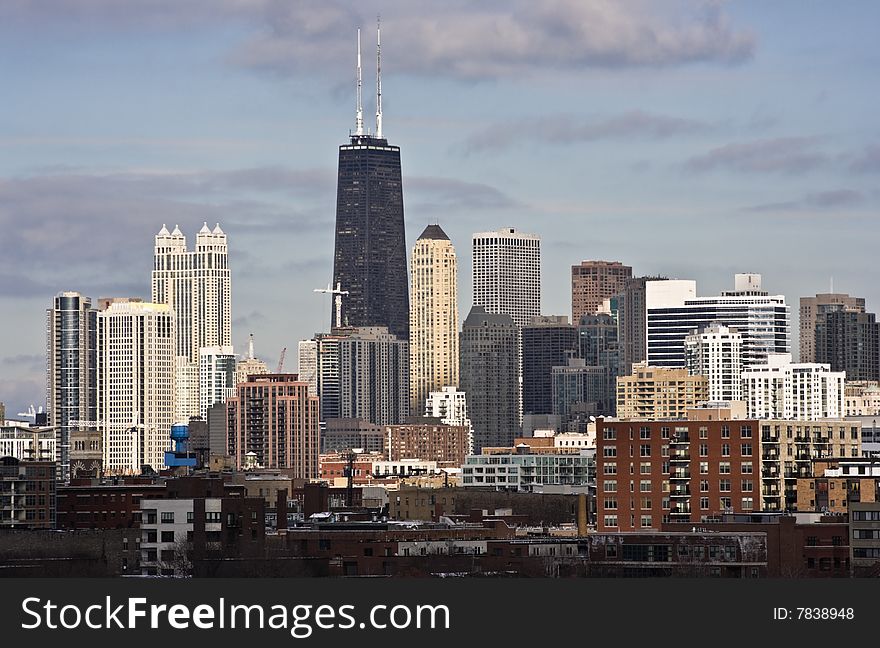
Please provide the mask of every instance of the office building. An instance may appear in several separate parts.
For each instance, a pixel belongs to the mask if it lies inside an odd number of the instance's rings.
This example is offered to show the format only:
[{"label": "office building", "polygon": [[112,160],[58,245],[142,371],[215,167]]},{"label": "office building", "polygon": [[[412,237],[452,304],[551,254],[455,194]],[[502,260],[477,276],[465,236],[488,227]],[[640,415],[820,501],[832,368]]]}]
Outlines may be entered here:
[{"label": "office building", "polygon": [[90,423],[94,426],[97,419],[98,384],[97,377],[97,310],[92,307],[91,300],[75,292],[61,292],[54,299],[53,307],[47,310],[47,404],[50,424],[55,427],[55,458],[59,480],[66,482],[70,480],[70,435],[72,431]]},{"label": "office building", "polygon": [[615,411],[615,400],[614,383],[605,366],[588,366],[582,358],[570,358],[565,365],[555,366],[551,370],[552,414],[560,416],[561,424],[564,430],[575,418],[586,423],[590,416],[613,415]]},{"label": "office building", "polygon": [[530,323],[521,329],[522,351],[522,394],[524,414],[548,414],[553,412],[552,370],[554,366],[565,365],[569,358],[578,356],[578,330],[568,322],[567,316],[539,316],[531,319]]},{"label": "office building", "polygon": [[164,464],[164,453],[170,446],[169,432],[176,415],[175,363],[176,317],[169,305],[119,299],[110,301],[97,315],[98,337],[98,420],[103,434],[104,470],[112,474],[139,474],[145,464],[158,471]]},{"label": "office building", "polygon": [[409,294],[401,168],[400,147],[389,144],[382,130],[381,91],[377,51],[377,115],[375,136],[364,132],[361,103],[361,75],[358,63],[358,81],[356,129],[350,136],[350,142],[339,147],[334,262],[332,285],[348,292],[342,301],[342,325],[354,327],[384,327],[404,341],[409,339]]},{"label": "office building", "polygon": [[709,383],[708,400],[714,402],[743,400],[742,385],[742,337],[738,331],[714,322],[705,328],[694,331],[685,338],[685,353],[687,370],[692,375],[706,376]]},{"label": "office building", "polygon": [[218,224],[212,231],[206,222],[196,236],[195,250],[188,250],[185,237],[177,226],[170,233],[164,225],[155,238],[151,299],[155,304],[166,304],[174,311],[176,318],[176,382],[177,420],[185,420],[200,414],[199,377],[199,354],[202,347],[231,346],[231,282],[226,235]]},{"label": "office building", "polygon": [[232,346],[215,346],[200,349],[199,375],[200,383],[200,416],[203,421],[207,421],[207,411],[215,403],[223,403],[229,397],[235,394],[235,381],[236,359]]},{"label": "office building", "polygon": [[308,384],[298,380],[297,374],[266,374],[252,376],[245,382],[237,386],[235,397],[227,399],[228,454],[234,458],[237,469],[242,470],[252,466],[267,469],[291,469],[294,477],[309,479],[318,477],[318,456],[320,449],[319,410],[318,398],[308,394]]},{"label": "office building", "polygon": [[511,227],[494,232],[481,232],[472,235],[473,253],[473,304],[484,308],[487,314],[508,314],[519,328],[528,325],[533,317],[539,316],[541,311],[541,262],[540,239],[537,235],[520,233]]},{"label": "office building", "polygon": [[582,316],[598,314],[604,302],[624,292],[627,284],[632,278],[632,268],[616,261],[583,261],[578,265],[571,266],[572,302],[572,324],[579,325]]},{"label": "office building", "polygon": [[829,365],[816,363],[792,363],[791,354],[770,354],[765,364],[752,367],[742,373],[743,391],[749,417],[761,419],[785,419],[812,420],[840,418],[844,412],[844,395],[845,373],[833,372]]},{"label": "office building", "polygon": [[725,291],[718,297],[695,297],[696,285],[694,281],[649,281],[646,285],[647,339],[647,360],[651,366],[686,367],[684,339],[690,334],[715,322],[737,330],[742,337],[742,363],[744,369],[763,363],[770,353],[790,353],[789,307],[783,295],[770,295],[761,289],[761,274],[736,274],[734,291]]},{"label": "office building", "polygon": [[865,299],[841,293],[821,293],[811,297],[800,297],[799,328],[800,334],[799,341],[800,349],[799,362],[806,363],[817,362],[815,351],[815,334],[817,318],[828,307],[840,307],[847,312],[865,312]]},{"label": "office building", "polygon": [[654,281],[666,281],[665,276],[632,278],[626,281],[621,293],[617,295],[617,319],[619,330],[618,334],[621,351],[621,365],[619,371],[619,375],[629,375],[632,371],[633,365],[647,360],[647,283]]},{"label": "office building", "polygon": [[814,334],[815,362],[829,364],[833,371],[844,371],[848,380],[865,381],[880,381],[880,323],[876,322],[874,313],[856,312],[839,305],[822,307],[817,315]]},{"label": "office building", "polygon": [[642,363],[635,366],[631,375],[617,378],[617,416],[623,419],[641,419],[650,420],[686,418],[688,409],[708,400],[709,387],[707,377],[690,375],[686,369],[676,369],[648,366]]},{"label": "office building", "polygon": [[409,336],[410,348],[410,410],[415,413],[421,411],[430,392],[439,390],[446,386],[457,386],[459,380],[458,320],[457,299],[457,264],[455,250],[448,237],[439,225],[428,225],[417,240],[412,251],[410,272],[411,279]]},{"label": "office building", "polygon": [[326,420],[326,425],[321,434],[321,453],[335,453],[344,452],[354,449],[361,449],[366,453],[383,452],[385,445],[385,434],[383,426],[374,424],[358,419],[335,418]]},{"label": "office building", "polygon": [[519,384],[518,329],[512,317],[507,314],[489,314],[483,307],[475,305],[463,323],[460,341],[461,363],[461,389],[466,395],[469,416],[473,425],[474,451],[478,453],[483,446],[509,446],[519,429],[520,397]]}]

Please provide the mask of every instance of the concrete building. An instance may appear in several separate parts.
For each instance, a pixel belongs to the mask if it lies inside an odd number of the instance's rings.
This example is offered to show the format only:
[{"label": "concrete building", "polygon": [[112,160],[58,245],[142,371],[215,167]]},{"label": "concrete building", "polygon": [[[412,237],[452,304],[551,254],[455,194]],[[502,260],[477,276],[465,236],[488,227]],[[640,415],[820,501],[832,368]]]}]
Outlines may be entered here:
[{"label": "concrete building", "polygon": [[177,226],[170,233],[164,225],[155,238],[153,267],[151,281],[151,301],[158,304],[167,304],[176,314],[176,335],[175,354],[177,358],[176,376],[178,405],[175,420],[185,420],[200,413],[199,381],[198,372],[200,348],[232,345],[231,332],[231,279],[228,258],[227,237],[218,224],[212,231],[205,223],[196,236],[195,248],[188,251],[185,237]]},{"label": "concrete building", "polygon": [[459,383],[458,315],[457,302],[457,263],[455,250],[448,237],[439,225],[428,225],[416,241],[411,256],[410,320],[409,329],[411,413],[420,412],[430,392]]},{"label": "concrete building", "polygon": [[696,329],[701,329],[715,322],[737,330],[742,337],[742,362],[744,370],[763,363],[770,353],[790,353],[790,312],[783,295],[771,295],[761,289],[761,274],[736,274],[734,291],[724,291],[717,297],[695,297],[696,286],[694,281],[650,281],[646,285],[647,331],[647,360],[651,366],[686,367],[684,339]]},{"label": "concrete building", "polygon": [[56,462],[59,480],[67,482],[70,478],[70,432],[79,428],[86,420],[96,426],[98,395],[97,353],[97,310],[92,307],[92,301],[76,292],[61,292],[54,298],[53,307],[47,310],[47,404],[50,425],[55,427]]},{"label": "concrete building", "polygon": [[619,330],[618,338],[621,350],[621,366],[619,370],[620,375],[627,375],[631,373],[633,365],[647,360],[647,320],[648,282],[667,281],[666,277],[640,277],[631,279],[626,282],[622,291],[617,297],[618,322]]},{"label": "concrete building", "polygon": [[203,347],[199,352],[200,410],[199,416],[206,421],[209,408],[216,403],[225,403],[226,399],[235,394],[235,387],[236,357],[232,346]]},{"label": "concrete building", "polygon": [[875,319],[875,313],[853,312],[840,305],[822,308],[816,317],[815,338],[815,362],[829,364],[833,371],[844,371],[848,380],[871,381],[880,380],[880,324]]},{"label": "concrete building", "polygon": [[361,449],[368,453],[375,452],[383,452],[385,445],[385,434],[383,426],[356,419],[348,419],[341,418],[327,420],[321,435],[321,453],[341,452],[357,448]]},{"label": "concrete building", "polygon": [[880,382],[872,381],[851,381],[847,380],[844,386],[844,416],[849,417],[855,417],[876,416],[880,415]]},{"label": "concrete building", "polygon": [[814,420],[839,418],[844,413],[844,390],[845,372],[832,372],[828,364],[808,363],[792,363],[791,354],[771,354],[767,359],[766,364],[753,366],[742,373],[744,399],[747,403],[748,417],[754,418]]},{"label": "concrete building", "polygon": [[818,362],[815,353],[815,336],[817,317],[829,307],[841,306],[846,310],[852,312],[865,312],[865,298],[851,297],[847,294],[841,293],[820,293],[813,297],[800,297],[799,326],[800,335],[799,340],[800,349],[799,362],[804,363]]},{"label": "concrete building", "polygon": [[4,456],[0,458],[0,529],[51,529],[55,527],[56,504],[56,467],[54,461],[22,461],[14,457]]},{"label": "concrete building", "polygon": [[56,430],[32,427],[20,422],[9,421],[0,423],[0,457],[8,456],[23,461],[47,461],[54,462],[56,457]]},{"label": "concrete building", "polygon": [[856,422],[839,419],[824,420],[758,420],[760,428],[761,488],[765,511],[783,511],[798,508],[798,479],[812,477],[814,464],[818,460],[853,458],[861,457],[861,426]]},{"label": "concrete building", "polygon": [[424,415],[427,417],[438,418],[447,425],[465,425],[470,427],[471,423],[468,415],[466,393],[452,386],[444,386],[441,390],[430,392],[426,401]]},{"label": "concrete building", "polygon": [[466,426],[456,426],[433,422],[420,422],[385,427],[385,455],[388,460],[395,461],[410,459],[428,460],[437,462],[439,466],[456,467],[461,466],[465,457],[473,452],[473,442],[470,428]]},{"label": "concrete building", "polygon": [[596,464],[595,451],[585,449],[576,453],[506,454],[476,455],[468,456],[462,466],[462,487],[486,487],[501,490],[532,492],[548,486],[566,486],[586,488],[590,482]]},{"label": "concrete building", "polygon": [[539,316],[533,318],[520,330],[522,350],[522,404],[523,414],[548,414],[553,412],[553,393],[551,381],[552,367],[565,365],[569,359],[578,355],[578,332],[576,327],[569,324],[567,316]]},{"label": "concrete building", "polygon": [[359,328],[344,327],[335,329],[330,333],[320,333],[309,343],[300,345],[299,366],[315,367],[315,388],[320,401],[321,420],[325,422],[333,418],[361,419],[377,425],[397,424],[404,422],[409,413],[410,396],[409,385],[409,342],[390,334],[385,327],[367,327]]},{"label": "concrete building", "polygon": [[103,434],[104,471],[111,474],[139,474],[146,464],[158,471],[164,464],[164,451],[170,448],[169,430],[175,421],[176,403],[175,313],[169,305],[115,299],[97,314],[98,336],[98,378],[99,388],[98,411],[99,424]]},{"label": "concrete building", "polygon": [[511,316],[506,314],[489,314],[483,307],[475,305],[463,324],[460,343],[461,361],[461,388],[467,395],[468,414],[473,424],[474,452],[485,446],[509,445],[519,428],[520,402],[519,376],[518,329]]},{"label": "concrete building", "polygon": [[308,479],[318,477],[318,459],[320,440],[318,398],[308,394],[308,384],[298,380],[297,374],[267,374],[252,377],[246,382],[237,386],[237,396],[227,399],[228,431],[228,454],[234,457],[237,469],[247,469],[252,461],[257,467],[267,469],[290,468],[293,476]]},{"label": "concrete building", "polygon": [[473,305],[484,307],[486,314],[508,314],[519,328],[528,325],[532,318],[541,314],[541,262],[540,239],[537,235],[520,233],[513,228],[506,228],[498,231],[476,233],[472,235],[473,251]]},{"label": "concrete building", "polygon": [[614,387],[614,379],[609,373],[609,368],[602,366],[587,366],[586,360],[571,357],[565,365],[552,367],[551,374],[552,414],[560,416],[561,426],[564,430],[574,419],[587,420],[590,416],[613,415],[616,409]]},{"label": "concrete building", "polygon": [[650,420],[686,418],[688,409],[708,400],[709,388],[707,377],[690,375],[686,369],[673,369],[650,366],[638,362],[630,376],[625,376],[617,378],[617,416],[623,419],[646,419]]},{"label": "concrete building", "polygon": [[580,322],[582,315],[598,315],[603,302],[623,292],[628,281],[632,279],[632,268],[617,261],[583,261],[578,265],[571,266],[572,304],[572,323],[576,325]]},{"label": "concrete building", "polygon": [[596,455],[598,531],[617,530],[659,529],[661,524],[674,521],[694,522],[726,512],[749,512],[762,510],[762,495],[760,487],[760,445],[757,436],[757,422],[753,420],[725,421],[666,420],[660,421],[638,420],[622,421],[600,419],[597,423]]},{"label": "concrete building", "polygon": [[731,329],[718,323],[714,323],[707,327],[693,332],[685,338],[686,367],[690,374],[705,376],[708,380],[709,394],[707,398],[711,401],[742,401],[742,337],[736,329]]}]

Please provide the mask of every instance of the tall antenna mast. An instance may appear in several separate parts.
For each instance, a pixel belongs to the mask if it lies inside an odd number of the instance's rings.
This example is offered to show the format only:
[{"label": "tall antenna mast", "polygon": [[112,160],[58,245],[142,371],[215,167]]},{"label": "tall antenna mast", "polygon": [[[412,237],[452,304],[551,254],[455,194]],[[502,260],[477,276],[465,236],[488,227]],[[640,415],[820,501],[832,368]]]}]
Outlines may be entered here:
[{"label": "tall antenna mast", "polygon": [[383,137],[382,132],[382,120],[381,97],[381,44],[380,21],[380,17],[377,15],[377,89],[376,112],[376,137],[380,139]]},{"label": "tall antenna mast", "polygon": [[356,124],[356,135],[361,137],[364,133],[363,122],[362,91],[362,80],[361,57],[361,47],[360,30],[358,27],[357,34],[357,91]]}]

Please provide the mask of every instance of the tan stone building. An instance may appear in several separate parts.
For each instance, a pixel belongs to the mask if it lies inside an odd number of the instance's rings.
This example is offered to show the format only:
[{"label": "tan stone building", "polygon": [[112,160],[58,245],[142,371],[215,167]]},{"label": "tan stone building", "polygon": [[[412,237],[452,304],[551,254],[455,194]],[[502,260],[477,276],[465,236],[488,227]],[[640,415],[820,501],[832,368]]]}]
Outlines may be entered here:
[{"label": "tan stone building", "polygon": [[623,293],[627,283],[632,277],[632,268],[617,261],[590,261],[583,261],[578,265],[573,265],[571,269],[572,293],[572,322],[576,327],[583,315],[597,315],[604,301],[618,294]]},{"label": "tan stone building", "polygon": [[411,258],[410,321],[410,412],[414,415],[424,414],[428,395],[447,386],[457,386],[459,382],[459,365],[456,252],[448,237],[439,225],[428,225],[414,245]]},{"label": "tan stone building", "polygon": [[868,458],[814,462],[813,476],[797,479],[797,512],[826,512],[838,514],[849,513],[852,504],[856,502],[865,503],[880,502],[880,460]]},{"label": "tan stone building", "polygon": [[687,369],[676,369],[647,366],[644,362],[634,365],[632,375],[617,378],[617,416],[622,419],[636,418],[649,420],[670,419],[686,419],[688,409],[708,400],[709,385],[707,377],[689,375]]}]

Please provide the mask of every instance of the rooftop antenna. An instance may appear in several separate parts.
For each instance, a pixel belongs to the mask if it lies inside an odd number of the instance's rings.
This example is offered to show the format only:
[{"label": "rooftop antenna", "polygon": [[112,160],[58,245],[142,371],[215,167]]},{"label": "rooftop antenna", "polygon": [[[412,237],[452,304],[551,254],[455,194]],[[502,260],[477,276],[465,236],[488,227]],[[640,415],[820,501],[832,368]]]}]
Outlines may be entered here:
[{"label": "rooftop antenna", "polygon": [[831,276],[830,279],[830,293],[832,293],[833,295],[834,291],[833,276]]},{"label": "rooftop antenna", "polygon": [[382,132],[382,120],[381,97],[381,67],[380,63],[381,57],[381,44],[380,21],[380,17],[377,15],[377,89],[376,112],[376,136],[379,140],[383,137]]},{"label": "rooftop antenna", "polygon": [[247,359],[252,360],[254,359],[254,339],[253,332],[249,334],[248,348],[248,352]]},{"label": "rooftop antenna", "polygon": [[362,80],[361,57],[361,45],[360,30],[358,27],[357,34],[357,89],[356,124],[356,135],[361,137],[364,133],[363,122],[362,91]]}]

